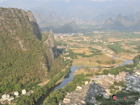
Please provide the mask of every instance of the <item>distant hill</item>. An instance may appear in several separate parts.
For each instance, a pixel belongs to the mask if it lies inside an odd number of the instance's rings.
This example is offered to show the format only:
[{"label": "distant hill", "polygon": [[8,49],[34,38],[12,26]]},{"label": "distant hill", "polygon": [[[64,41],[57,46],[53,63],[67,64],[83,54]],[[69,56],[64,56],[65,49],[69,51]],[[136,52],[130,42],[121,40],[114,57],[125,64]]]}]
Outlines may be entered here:
[{"label": "distant hill", "polygon": [[53,23],[47,23],[43,25],[40,24],[41,26],[42,31],[44,31],[52,30],[56,33],[69,33],[84,32],[88,32],[96,30],[110,30],[127,31],[139,31],[140,29],[140,13],[138,12],[139,13],[128,15],[126,15],[124,16],[120,14],[114,18],[111,18],[103,19],[102,22],[97,23],[99,22],[96,20],[88,20],[90,21],[77,19],[74,18],[73,21],[67,21],[67,22],[63,19],[60,21],[62,21],[61,25],[58,21],[60,20],[55,19],[53,22],[53,19],[57,17],[54,17],[53,16],[52,20],[48,19],[49,20],[51,20],[47,22],[51,22]]},{"label": "distant hill", "polygon": [[104,29],[111,30],[115,30],[130,31],[136,31],[140,30],[140,15],[138,14],[135,15],[127,16],[118,15],[115,19],[110,18],[105,21],[102,27]]}]

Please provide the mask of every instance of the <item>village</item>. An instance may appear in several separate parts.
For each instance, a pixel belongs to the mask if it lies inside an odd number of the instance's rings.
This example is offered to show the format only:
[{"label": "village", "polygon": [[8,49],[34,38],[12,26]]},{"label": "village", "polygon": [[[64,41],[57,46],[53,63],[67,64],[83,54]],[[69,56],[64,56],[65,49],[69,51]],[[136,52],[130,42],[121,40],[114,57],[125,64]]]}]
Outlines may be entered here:
[{"label": "village", "polygon": [[0,99],[0,103],[4,105],[7,104],[11,104],[13,100],[14,101],[17,97],[18,98],[23,95],[31,96],[29,95],[33,94],[33,91],[32,90],[28,91],[25,89],[24,89],[22,90],[20,91],[22,92],[18,91],[10,92],[10,94],[8,93],[2,95]]},{"label": "village", "polygon": [[[95,105],[97,104],[98,105],[98,103],[96,99],[97,95],[102,96],[106,99],[110,99],[112,95],[117,93],[118,92],[123,90],[128,91],[132,90],[138,92],[140,92],[139,85],[140,87],[139,83],[140,77],[139,79],[140,73],[139,69],[138,71],[137,69],[133,75],[128,74],[130,73],[122,72],[117,75],[112,75],[112,74],[96,76],[89,81],[85,81],[84,85],[80,86],[77,86],[75,91],[71,92],[72,93],[67,93],[67,94],[63,100],[63,101],[58,104],[61,105],[86,105],[87,102],[89,102]],[[135,105],[139,105],[140,101],[139,102],[140,98],[135,103]],[[121,84],[124,83],[126,84],[126,87]],[[126,97],[129,98],[131,98],[131,96]],[[133,83],[131,82],[132,80],[133,82]],[[112,90],[113,88],[113,92]],[[115,87],[112,87],[113,86]]]}]

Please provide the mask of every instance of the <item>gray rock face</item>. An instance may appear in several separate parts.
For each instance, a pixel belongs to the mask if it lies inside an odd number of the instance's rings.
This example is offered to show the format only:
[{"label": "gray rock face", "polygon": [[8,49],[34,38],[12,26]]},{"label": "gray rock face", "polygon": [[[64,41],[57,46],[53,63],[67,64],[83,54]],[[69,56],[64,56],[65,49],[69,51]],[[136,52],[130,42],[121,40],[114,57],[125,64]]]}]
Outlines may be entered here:
[{"label": "gray rock face", "polygon": [[136,75],[132,75],[128,74],[126,77],[126,83],[127,87],[126,90],[135,91],[136,92],[140,92],[140,77]]},{"label": "gray rock face", "polygon": [[15,34],[24,32],[28,30],[29,32],[33,32],[34,36],[35,34],[38,39],[41,39],[41,33],[38,25],[35,18],[34,18],[33,14],[29,11],[25,11],[20,9],[12,8],[0,8],[0,28],[1,26],[0,30],[1,34],[7,32],[7,34],[15,35]]},{"label": "gray rock face", "polygon": [[54,36],[52,32],[46,32],[44,33],[43,34],[43,38],[42,36],[43,44],[44,48],[46,52],[46,58],[47,62],[46,63],[49,70],[54,62],[55,58],[57,55],[57,50],[55,42]]}]

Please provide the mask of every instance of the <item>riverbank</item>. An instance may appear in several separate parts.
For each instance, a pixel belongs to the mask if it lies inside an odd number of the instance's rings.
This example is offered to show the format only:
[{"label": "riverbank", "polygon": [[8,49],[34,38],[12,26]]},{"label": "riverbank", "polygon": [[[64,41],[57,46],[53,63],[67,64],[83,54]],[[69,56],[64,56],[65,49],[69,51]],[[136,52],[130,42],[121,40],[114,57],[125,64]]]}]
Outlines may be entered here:
[{"label": "riverbank", "polygon": [[67,75],[61,83],[56,87],[55,86],[55,90],[58,89],[62,88],[66,85],[73,80],[74,76],[74,73],[81,68],[83,67],[79,66],[71,66],[69,73]]},{"label": "riverbank", "polygon": [[43,104],[44,105],[58,105],[60,101],[62,101],[66,95],[66,94],[75,90],[77,86],[80,86],[84,84],[84,80],[85,81],[89,80],[86,78],[86,75],[76,75],[73,80],[74,81],[69,82],[67,85],[62,88],[56,90],[51,93],[45,100]]}]

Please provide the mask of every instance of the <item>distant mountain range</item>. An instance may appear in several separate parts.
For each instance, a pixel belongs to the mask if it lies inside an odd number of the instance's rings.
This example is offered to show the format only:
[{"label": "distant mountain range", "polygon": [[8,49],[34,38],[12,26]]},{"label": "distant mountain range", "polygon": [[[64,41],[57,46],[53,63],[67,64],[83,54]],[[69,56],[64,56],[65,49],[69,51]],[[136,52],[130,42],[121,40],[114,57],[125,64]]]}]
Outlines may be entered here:
[{"label": "distant mountain range", "polygon": [[[68,32],[83,31],[88,30],[86,31],[101,29],[105,29],[126,30],[139,30],[139,23],[140,5],[139,7],[140,1],[138,0],[34,0],[11,0],[3,0],[1,1],[0,2],[0,6],[5,7],[11,7],[22,8],[27,9],[32,11],[37,19],[39,24],[43,30],[50,29],[54,30],[56,32]],[[121,15],[118,14],[123,14]],[[74,30],[72,29],[75,28]]]},{"label": "distant mountain range", "polygon": [[102,29],[113,30],[111,29],[116,30],[120,30],[124,31],[122,30],[132,31],[136,31],[140,30],[140,13],[137,13],[137,14],[129,16],[125,16],[119,15],[115,18],[114,19],[110,18],[107,19],[102,26]]},{"label": "distant mountain range", "polygon": [[78,18],[69,18],[69,19],[64,17],[60,17],[54,14],[50,15],[43,20],[43,18],[40,22],[41,29],[44,31],[48,31],[51,30],[57,33],[68,33],[83,32],[87,32],[97,30],[110,30],[127,31],[139,31],[140,29],[140,12],[135,13],[137,14],[125,15],[125,16],[120,14],[116,16],[114,17],[116,18],[109,18],[101,20],[102,21],[96,20],[86,20]]}]

